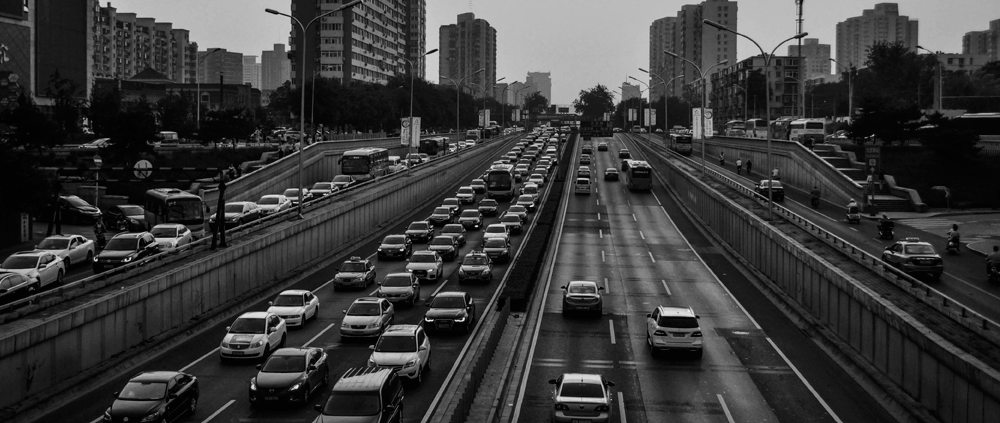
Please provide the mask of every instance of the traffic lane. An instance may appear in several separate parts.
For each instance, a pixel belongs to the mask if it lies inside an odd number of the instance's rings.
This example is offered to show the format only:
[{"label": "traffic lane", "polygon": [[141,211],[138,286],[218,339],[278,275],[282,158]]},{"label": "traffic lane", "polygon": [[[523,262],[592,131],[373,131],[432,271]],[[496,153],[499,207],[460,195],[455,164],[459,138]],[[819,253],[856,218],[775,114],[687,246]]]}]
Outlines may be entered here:
[{"label": "traffic lane", "polygon": [[[185,369],[197,376],[188,366],[193,363],[198,364],[202,359],[217,358],[217,349],[227,326],[242,312],[233,315],[233,318],[222,322],[136,367],[132,373],[112,378],[67,404],[56,408],[44,417],[42,421],[70,421],[79,420],[79,416],[92,416],[98,420],[112,401],[110,396],[122,387],[135,374],[144,371],[171,369]],[[332,260],[329,264],[290,286],[288,289],[301,289],[314,290],[332,279],[342,262],[353,256],[367,257],[375,252],[385,236],[391,234],[402,234],[410,222],[405,219],[400,223],[388,228],[371,241],[350,252]],[[415,211],[412,215],[412,220],[423,220],[445,198],[453,196],[452,192],[465,185],[488,168],[487,164],[454,183],[449,191],[438,197],[438,201]],[[330,309],[330,305],[334,305],[333,314],[341,313],[341,309],[359,295],[351,295],[350,291],[342,295],[333,295],[329,286],[329,292],[320,291],[321,317],[325,317]],[[206,405],[199,405],[195,418],[205,418],[213,412]],[[266,311],[268,298],[255,304],[243,311]],[[227,402],[230,396],[202,397],[199,402],[203,403],[207,398],[212,405],[221,404],[224,397]],[[313,331],[312,327],[307,324],[306,331]],[[205,383],[200,383],[203,390]],[[510,140],[508,146],[514,143]]]},{"label": "traffic lane", "polygon": [[[725,255],[718,253],[718,247],[700,231],[663,187],[654,183],[653,192],[662,203],[664,208],[692,248],[720,280],[727,293],[753,320],[764,332],[769,346],[777,347],[785,366],[794,366],[793,372],[797,371],[796,380],[807,380],[809,388],[800,390],[797,394],[822,398],[825,404],[824,410],[815,414],[798,412],[787,408],[798,406],[792,400],[776,398],[777,394],[788,391],[782,389],[792,378],[778,375],[777,380],[755,381],[779,417],[779,421],[799,421],[804,416],[827,414],[827,406],[844,422],[891,422],[896,420],[872,397],[834,360],[790,320],[775,305],[742,275],[741,271]],[[733,334],[729,338],[741,339],[758,336],[752,331],[749,335]],[[806,390],[817,392],[811,396]],[[734,352],[742,349],[734,347]]]}]

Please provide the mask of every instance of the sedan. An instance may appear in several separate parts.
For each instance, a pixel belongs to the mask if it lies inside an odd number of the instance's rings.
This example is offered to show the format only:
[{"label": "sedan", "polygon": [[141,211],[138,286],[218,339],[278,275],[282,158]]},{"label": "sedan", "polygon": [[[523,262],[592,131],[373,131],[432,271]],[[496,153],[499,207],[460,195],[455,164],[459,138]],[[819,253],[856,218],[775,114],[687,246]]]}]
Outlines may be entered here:
[{"label": "sedan", "polygon": [[482,251],[492,260],[497,263],[506,263],[510,261],[510,245],[509,241],[501,238],[493,238],[491,239],[486,239],[483,243]]},{"label": "sedan", "polygon": [[516,201],[516,205],[524,206],[530,213],[536,210],[536,196],[529,194],[525,194],[519,196]]},{"label": "sedan", "polygon": [[189,244],[193,241],[193,234],[184,224],[167,223],[154,226],[150,232],[159,246],[161,251],[171,251]]},{"label": "sedan", "polygon": [[[223,215],[226,229],[242,226],[242,225],[259,219],[261,216],[260,208],[255,203],[247,201],[237,201],[224,204]],[[215,230],[216,225],[217,213],[213,213],[209,219],[210,229]]]},{"label": "sedan", "polygon": [[386,258],[399,258],[404,259],[412,253],[412,243],[406,235],[396,235],[387,235],[382,241],[377,250],[377,256],[379,260]]},{"label": "sedan", "polygon": [[487,187],[485,181],[482,179],[473,179],[470,185],[473,189],[476,194],[482,194],[486,192]]},{"label": "sedan", "polygon": [[619,173],[617,169],[612,167],[610,167],[605,170],[604,175],[604,180],[607,181],[618,181],[619,179]]},{"label": "sedan", "polygon": [[457,240],[459,247],[466,245],[466,230],[462,224],[449,224],[444,226],[440,232],[440,235],[445,235],[454,237]]},{"label": "sedan", "polygon": [[500,217],[499,222],[507,227],[510,233],[514,235],[519,235],[522,231],[522,220],[518,215],[505,213],[504,215]]},{"label": "sedan", "polygon": [[601,293],[605,288],[598,286],[596,282],[586,281],[571,281],[568,285],[562,286],[563,291],[562,312],[565,315],[572,311],[588,311],[600,316],[602,312],[603,305]]},{"label": "sedan", "polygon": [[464,186],[460,187],[456,195],[461,204],[475,204],[476,200],[476,193],[472,186]]},{"label": "sedan", "polygon": [[274,313],[264,312],[246,312],[239,316],[232,325],[226,328],[226,333],[220,345],[220,359],[251,359],[266,358],[272,351],[285,345],[287,334],[287,328],[284,320]]},{"label": "sedan", "polygon": [[458,198],[453,197],[451,198],[445,198],[440,206],[451,208],[453,215],[457,215],[462,211],[461,203]]},{"label": "sedan", "polygon": [[535,184],[539,187],[540,187],[544,186],[545,182],[545,178],[539,173],[534,173],[529,176],[527,183],[531,184]]},{"label": "sedan", "polygon": [[509,242],[510,238],[509,230],[507,226],[503,224],[498,223],[496,224],[491,224],[486,227],[483,237],[484,242],[489,239],[494,238],[500,238],[505,240]]},{"label": "sedan", "polygon": [[455,237],[447,235],[438,235],[431,240],[428,245],[428,250],[436,252],[441,256],[443,260],[454,261],[457,257],[459,253],[459,244]]},{"label": "sedan", "polygon": [[619,155],[618,153],[619,158],[624,159],[631,159],[631,155],[628,149],[627,148],[623,148],[619,150]]},{"label": "sedan", "polygon": [[263,195],[257,203],[260,208],[262,215],[267,215],[276,214],[291,208],[292,206],[292,201],[284,195]]},{"label": "sedan", "polygon": [[328,195],[332,194],[336,189],[332,182],[316,182],[306,196],[306,201],[308,201]]},{"label": "sedan", "polygon": [[333,178],[332,182],[334,191],[346,189],[354,185],[357,181],[353,176],[349,175],[338,175]]},{"label": "sedan", "polygon": [[287,326],[303,326],[305,322],[318,316],[319,308],[320,304],[318,298],[312,292],[305,290],[287,290],[280,293],[273,301],[269,302],[269,306],[266,312],[275,314],[284,319]]},{"label": "sedan", "polygon": [[581,165],[590,165],[592,161],[591,156],[588,154],[584,154],[580,156],[579,163]]},{"label": "sedan", "polygon": [[46,238],[35,247],[36,250],[49,252],[54,254],[65,262],[67,270],[72,264],[86,264],[91,262],[96,253],[95,242],[80,235],[54,235]]},{"label": "sedan", "polygon": [[597,150],[600,151],[608,151],[609,147],[607,142],[600,142],[599,144],[598,142]]},{"label": "sedan", "polygon": [[103,222],[106,227],[123,231],[142,231],[147,229],[145,221],[145,212],[142,206],[134,205],[117,205],[106,209],[102,217]]},{"label": "sedan", "polygon": [[86,201],[75,195],[60,196],[57,203],[64,223],[73,222],[84,224],[92,224],[102,217],[102,212],[96,207],[90,204]]},{"label": "sedan", "polygon": [[[296,188],[289,188],[284,191],[282,195],[289,199],[289,200],[293,206],[298,205],[299,201],[299,196],[300,190]],[[308,197],[309,189],[303,188],[301,191],[304,197]]]},{"label": "sedan", "polygon": [[768,191],[771,190],[771,197],[773,201],[784,201],[784,189],[782,183],[776,180],[769,180],[765,179],[760,181],[755,187],[755,192],[765,198],[768,198]]},{"label": "sedan", "polygon": [[405,232],[405,235],[414,242],[428,242],[433,237],[434,231],[433,227],[430,222],[424,221],[416,221],[410,223]]},{"label": "sedan", "polygon": [[328,384],[329,372],[328,355],[320,348],[282,348],[277,350],[268,358],[264,364],[257,366],[258,374],[249,381],[249,400],[252,405],[269,402],[285,402],[301,404],[305,404],[311,394]]},{"label": "sedan", "polygon": [[394,303],[401,302],[406,302],[412,307],[420,297],[420,287],[419,280],[411,273],[391,273],[385,276],[383,280],[379,283],[379,287],[376,293],[377,297],[385,298]]},{"label": "sedan", "polygon": [[406,267],[406,271],[411,273],[419,279],[430,280],[437,280],[443,276],[444,267],[442,258],[436,252],[427,250],[417,251],[412,254]]},{"label": "sedan", "polygon": [[566,373],[557,378],[549,380],[549,384],[554,385],[552,396],[554,403],[552,410],[551,421],[559,423],[574,423],[579,421],[608,423],[612,420],[613,397],[610,387],[614,386],[613,382],[606,380],[602,375]]},{"label": "sedan", "polygon": [[509,206],[505,214],[513,214],[517,215],[521,218],[522,222],[527,222],[528,218],[528,213],[527,209],[523,206],[515,205],[511,205],[513,206]]},{"label": "sedan", "polygon": [[19,273],[4,271],[0,271],[0,304],[5,304],[35,293],[37,289],[32,280],[26,276]]},{"label": "sedan", "polygon": [[107,242],[105,247],[92,261],[93,270],[95,274],[139,261],[159,253],[160,248],[153,235],[147,231],[140,233],[120,233]]},{"label": "sedan", "polygon": [[479,202],[478,210],[485,216],[496,216],[498,213],[498,202],[494,199],[484,199]]},{"label": "sedan", "polygon": [[424,328],[429,331],[448,331],[458,329],[467,332],[474,327],[475,319],[475,302],[468,293],[464,292],[452,291],[448,292],[441,292],[428,301],[427,305],[429,309],[424,315]]},{"label": "sedan", "polygon": [[[464,228],[472,230],[476,230],[481,229],[484,217],[483,218],[483,213],[476,209],[467,209],[462,212],[458,220],[460,225]],[[464,242],[464,236],[463,238],[463,244]]]},{"label": "sedan", "polygon": [[67,270],[64,261],[52,253],[44,251],[26,251],[12,254],[0,265],[0,272],[4,272],[21,274],[31,282],[36,290],[51,284],[60,285]]},{"label": "sedan", "polygon": [[103,422],[168,422],[178,420],[185,415],[193,415],[197,409],[200,391],[197,377],[186,373],[171,371],[150,371],[140,373],[129,380],[121,391],[114,393],[115,400],[105,412],[103,418]]},{"label": "sedan", "polygon": [[452,209],[448,207],[442,206],[443,207],[438,207],[433,210],[431,215],[426,220],[435,226],[441,226],[455,222],[454,221],[454,213]]}]

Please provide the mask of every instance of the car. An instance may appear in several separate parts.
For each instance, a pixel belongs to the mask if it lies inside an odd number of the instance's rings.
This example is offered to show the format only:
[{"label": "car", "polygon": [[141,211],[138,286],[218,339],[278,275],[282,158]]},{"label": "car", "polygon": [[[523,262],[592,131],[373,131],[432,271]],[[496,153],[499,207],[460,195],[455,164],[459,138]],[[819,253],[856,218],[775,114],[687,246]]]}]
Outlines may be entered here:
[{"label": "car", "polygon": [[537,206],[537,202],[536,195],[528,194],[521,194],[517,199],[515,204],[518,205],[523,206],[530,212],[536,211]]},{"label": "car", "polygon": [[882,254],[882,261],[901,270],[906,273],[916,275],[927,274],[939,280],[944,270],[944,263],[931,244],[914,237],[907,237],[885,248]]},{"label": "car", "polygon": [[357,181],[355,177],[351,175],[338,175],[333,178],[332,183],[334,191],[346,189],[356,184]]},{"label": "car", "polygon": [[781,181],[764,179],[754,186],[754,191],[759,195],[767,199],[768,197],[768,190],[770,187],[771,195],[771,199],[774,201],[784,201],[784,188]]},{"label": "car", "polygon": [[154,236],[149,232],[139,233],[121,233],[108,240],[103,250],[94,257],[92,263],[93,270],[95,274],[139,261],[159,253],[160,248]]},{"label": "car", "polygon": [[[299,194],[300,190],[295,188],[289,188],[284,191],[282,195],[289,199],[293,207],[299,205]],[[302,188],[301,191],[304,197],[308,198],[309,188]]]},{"label": "car", "polygon": [[539,185],[532,183],[527,183],[520,188],[520,195],[531,195],[537,205],[538,201],[539,203],[540,189]]},{"label": "car", "polygon": [[64,261],[67,270],[74,264],[87,264],[91,263],[93,258],[96,254],[96,247],[94,241],[80,235],[55,235],[47,237],[35,246],[35,250],[49,252],[56,255],[60,259]]},{"label": "car", "polygon": [[501,238],[509,242],[510,240],[509,228],[505,225],[500,223],[495,224],[491,224],[487,226],[484,232],[483,238],[484,242],[488,239],[493,238]]},{"label": "car", "polygon": [[507,227],[509,231],[512,235],[518,235],[522,233],[522,227],[523,223],[519,215],[513,214],[509,214],[505,213],[499,218],[499,222]]},{"label": "car", "polygon": [[517,165],[514,170],[515,174],[515,178],[517,182],[525,181],[530,175],[530,171],[527,165]]},{"label": "car", "polygon": [[375,296],[385,298],[394,303],[399,302],[407,302],[412,307],[420,297],[420,287],[419,280],[412,273],[400,272],[387,274],[380,283]]},{"label": "car", "polygon": [[551,421],[555,423],[574,423],[582,421],[597,423],[610,423],[612,419],[614,397],[610,388],[614,386],[613,382],[606,380],[603,376],[594,374],[564,373],[559,378],[548,380],[549,384],[553,385],[552,398],[554,404],[551,408]]},{"label": "car", "polygon": [[33,279],[19,273],[7,271],[0,271],[0,304],[4,304],[34,294],[38,289]]},{"label": "car", "polygon": [[52,252],[44,251],[22,251],[10,255],[0,266],[0,273],[16,273],[22,275],[27,279],[34,291],[44,288],[49,285],[61,285],[67,270],[65,261]]},{"label": "car", "polygon": [[405,235],[413,242],[428,242],[433,237],[434,231],[433,227],[430,222],[424,221],[417,221],[409,223]]},{"label": "car", "polygon": [[538,186],[536,187],[540,187],[544,186],[545,182],[545,178],[539,173],[534,173],[529,176],[529,177],[527,181],[528,184],[534,184]]},{"label": "car", "polygon": [[591,176],[591,171],[589,167],[590,166],[580,166],[577,170],[577,178],[585,178],[589,179]]},{"label": "car", "polygon": [[477,179],[472,180],[470,184],[476,194],[482,194],[486,192],[487,188],[486,184],[484,179]]},{"label": "car", "polygon": [[480,200],[477,210],[485,216],[496,216],[499,211],[499,203],[494,199],[487,198]]},{"label": "car", "polygon": [[574,194],[584,194],[589,195],[591,192],[591,182],[589,178],[582,178],[578,177],[574,184]]},{"label": "car", "polygon": [[474,326],[476,314],[476,305],[474,300],[467,292],[453,291],[440,292],[426,302],[429,310],[425,313],[423,320],[425,330],[434,332],[460,329],[464,332],[471,330]]},{"label": "car", "polygon": [[165,223],[154,226],[150,231],[159,247],[161,251],[172,251],[189,244],[194,240],[194,235],[186,225],[174,223]]},{"label": "car", "polygon": [[437,280],[443,277],[444,268],[442,258],[437,252],[429,250],[417,251],[412,254],[406,267],[406,271],[411,273],[419,279],[424,280]]},{"label": "car", "polygon": [[689,307],[673,307],[660,305],[650,313],[646,315],[647,333],[647,343],[651,354],[661,351],[674,350],[694,352],[700,359],[703,352],[703,334],[698,321],[700,317]]},{"label": "car", "polygon": [[435,236],[428,244],[428,250],[436,252],[441,256],[443,260],[454,261],[457,257],[459,253],[459,242],[455,237],[448,235],[440,234],[442,235]]},{"label": "car", "polygon": [[579,160],[579,164],[582,165],[589,165],[592,163],[592,159],[590,155],[586,154],[584,154],[580,156]]},{"label": "car", "polygon": [[464,283],[471,280],[487,282],[492,282],[493,278],[493,261],[488,254],[483,251],[472,251],[463,258],[458,271],[459,283]]},{"label": "car", "polygon": [[269,306],[266,312],[276,314],[284,320],[287,326],[303,326],[307,321],[318,317],[320,305],[318,297],[310,291],[306,290],[284,290],[274,300],[269,302]]},{"label": "car", "polygon": [[353,256],[346,260],[342,265],[338,272],[333,279],[333,287],[335,291],[345,288],[354,288],[365,289],[371,284],[375,283],[377,272],[374,265],[371,261],[358,256]]},{"label": "car", "polygon": [[145,371],[137,374],[128,380],[123,388],[114,394],[115,400],[104,413],[102,421],[107,423],[118,422],[169,422],[177,420],[186,415],[193,415],[197,409],[200,392],[199,384],[196,377],[187,373],[172,371]]},{"label": "car", "polygon": [[426,220],[435,226],[441,226],[455,222],[455,215],[452,208],[443,206],[435,208],[432,213]]},{"label": "car", "polygon": [[546,149],[545,153],[548,154],[554,154],[558,152],[557,147],[553,146],[548,146]]},{"label": "car", "polygon": [[306,201],[310,201],[319,198],[332,194],[336,189],[332,182],[316,182],[308,192],[306,196]]},{"label": "car", "polygon": [[221,360],[232,359],[264,359],[274,350],[284,347],[287,339],[287,329],[285,321],[276,314],[269,312],[245,312],[236,319],[233,324],[226,328],[226,332],[219,348]]},{"label": "car", "polygon": [[619,173],[617,169],[613,167],[610,167],[605,169],[604,176],[604,180],[607,181],[618,181],[619,179]]},{"label": "car", "polygon": [[57,203],[63,223],[92,224],[102,217],[102,212],[96,207],[90,204],[86,201],[75,195],[70,195],[66,196],[59,196]]},{"label": "car", "polygon": [[552,167],[546,163],[549,162],[542,162],[533,170],[533,174],[537,174],[541,176],[543,182],[547,182],[550,177],[550,171]]},{"label": "car", "polygon": [[[466,242],[466,230],[463,224],[459,223],[451,224],[445,225],[442,229],[439,234],[442,235],[446,235],[454,237],[458,243],[459,247],[465,246]],[[469,209],[469,210],[463,211],[463,214],[470,211],[478,213],[478,211]]]},{"label": "car", "polygon": [[377,258],[380,260],[387,258],[397,258],[406,259],[412,252],[412,242],[408,236],[404,234],[392,234],[385,237],[380,244],[377,250]]},{"label": "car", "polygon": [[130,232],[147,230],[148,228],[145,222],[145,212],[142,206],[125,204],[127,205],[117,205],[106,208],[103,213],[101,218],[105,227]]},{"label": "car", "polygon": [[78,145],[78,148],[83,149],[98,149],[108,147],[110,144],[110,138],[99,138],[99,139]]},{"label": "car", "polygon": [[599,316],[602,314],[603,304],[601,293],[605,288],[592,281],[571,281],[566,285],[560,287],[563,289],[562,314],[565,315],[572,311],[589,311]]},{"label": "car", "polygon": [[462,210],[461,203],[458,198],[453,197],[451,198],[445,198],[440,206],[444,207],[448,207],[452,209],[452,215],[458,215]]},{"label": "car", "polygon": [[393,368],[364,366],[347,369],[333,387],[325,403],[315,405],[314,409],[321,414],[315,419],[315,423],[373,422],[382,423],[398,423],[402,421],[404,390],[400,379]]},{"label": "car", "polygon": [[375,344],[370,347],[373,351],[368,360],[368,367],[381,367],[394,369],[398,377],[404,377],[421,384],[424,373],[429,370],[431,350],[429,339],[423,327],[419,325],[393,325],[386,329]]},{"label": "car", "polygon": [[418,153],[418,154],[421,159],[422,163],[425,163],[430,161],[430,157],[429,154],[423,153]]},{"label": "car", "polygon": [[301,404],[308,402],[309,396],[328,384],[329,378],[329,366],[327,353],[321,348],[280,348],[272,353],[263,364],[257,366],[258,374],[249,381],[249,401],[251,405],[282,402]]},{"label": "car", "polygon": [[377,337],[387,328],[394,323],[394,306],[385,298],[362,297],[355,300],[348,309],[342,311],[345,315],[340,327],[340,334],[343,339],[362,337]]},{"label": "car", "polygon": [[[255,203],[247,201],[226,202],[223,209],[224,223],[224,227],[228,229],[241,226],[247,223],[257,220],[261,217],[260,209]],[[209,226],[214,232],[216,225],[217,213],[212,213],[209,219]]]},{"label": "car", "polygon": [[598,151],[608,151],[609,147],[607,142],[599,142],[597,148]]},{"label": "car", "polygon": [[292,208],[292,200],[284,195],[274,194],[269,194],[261,197],[257,203],[261,211],[261,215],[267,215],[276,214]]},{"label": "car", "polygon": [[[460,242],[463,246],[465,243],[465,229],[473,230],[477,230],[481,228],[484,218],[482,213],[476,209],[467,209],[462,211],[462,212],[458,219],[458,226],[462,227],[462,234]],[[455,225],[446,225],[446,228],[451,226]],[[441,233],[446,233],[443,229]]]},{"label": "car", "polygon": [[632,157],[628,149],[627,148],[623,148],[619,150],[618,157],[622,159],[631,159]]},{"label": "car", "polygon": [[409,153],[406,157],[406,161],[408,162],[410,166],[417,165],[423,163],[423,157],[416,153]]},{"label": "car", "polygon": [[527,210],[524,206],[516,205],[516,204],[508,207],[508,208],[505,214],[513,214],[519,216],[523,222],[527,222],[528,218],[528,214]]},{"label": "car", "polygon": [[588,144],[583,146],[582,145],[581,152],[583,154],[588,154],[586,155],[593,154],[593,146]]}]

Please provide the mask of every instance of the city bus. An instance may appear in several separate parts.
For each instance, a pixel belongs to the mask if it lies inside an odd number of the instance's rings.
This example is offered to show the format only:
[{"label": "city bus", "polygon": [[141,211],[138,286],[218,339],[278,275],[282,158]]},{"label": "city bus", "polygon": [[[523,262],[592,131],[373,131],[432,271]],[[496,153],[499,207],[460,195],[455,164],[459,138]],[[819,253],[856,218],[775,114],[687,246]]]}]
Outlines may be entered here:
[{"label": "city bus", "polygon": [[448,151],[448,137],[429,137],[421,140],[418,149],[418,153],[423,153],[431,156],[435,156],[439,154],[446,154]]},{"label": "city bus", "polygon": [[652,187],[652,170],[647,162],[638,160],[627,160],[623,174],[624,180],[630,191],[635,191],[640,190],[649,191]]},{"label": "city bus", "polygon": [[793,121],[789,125],[788,140],[797,141],[804,145],[809,146],[816,143],[820,143],[824,142],[825,136],[825,119],[798,119]]},{"label": "city bus", "polygon": [[175,188],[157,188],[146,191],[144,198],[144,216],[147,229],[159,224],[168,223],[184,224],[193,232],[202,231],[204,222],[204,204],[201,197]]},{"label": "city bus", "polygon": [[385,175],[389,173],[389,153],[387,149],[381,148],[366,147],[344,152],[340,160],[341,168],[341,174],[354,176],[356,181],[361,182],[368,181]]},{"label": "city bus", "polygon": [[767,127],[766,123],[764,119],[755,118],[753,119],[748,119],[744,126],[745,136],[751,138],[766,138],[767,134]]},{"label": "city bus", "polygon": [[789,140],[792,122],[798,119],[794,117],[782,117],[770,122],[771,128],[771,132],[770,136],[772,139]]},{"label": "city bus", "polygon": [[515,184],[514,165],[510,164],[498,164],[493,166],[486,172],[485,179],[487,190],[487,197],[498,199],[510,199],[514,197],[515,193]]},{"label": "city bus", "polygon": [[668,138],[668,148],[673,151],[685,156],[690,156],[692,151],[692,135],[686,134],[671,133]]},{"label": "city bus", "polygon": [[725,136],[732,137],[746,137],[745,125],[744,121],[737,120],[733,120],[726,123],[725,128]]}]

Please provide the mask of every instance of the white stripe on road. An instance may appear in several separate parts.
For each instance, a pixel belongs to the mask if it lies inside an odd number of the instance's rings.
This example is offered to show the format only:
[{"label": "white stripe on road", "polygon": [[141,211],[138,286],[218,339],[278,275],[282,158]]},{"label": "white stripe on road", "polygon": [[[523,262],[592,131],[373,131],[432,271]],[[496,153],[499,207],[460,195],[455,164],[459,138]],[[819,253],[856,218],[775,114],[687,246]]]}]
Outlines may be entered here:
[{"label": "white stripe on road", "polygon": [[860,232],[858,230],[852,227],[850,229],[856,232]]},{"label": "white stripe on road", "polygon": [[599,229],[599,235],[602,240],[603,238],[603,229]]},{"label": "white stripe on road", "polygon": [[816,391],[807,380],[771,339],[770,337],[765,338],[786,363],[814,396],[833,419],[838,423],[843,423],[836,414]]},{"label": "white stripe on road", "polygon": [[596,201],[598,206],[600,206],[600,201],[598,198]]},{"label": "white stripe on road", "polygon": [[181,372],[185,372],[190,368],[197,364],[197,363],[219,351],[219,347],[216,347],[210,351],[179,370]]},{"label": "white stripe on road", "polygon": [[630,206],[631,206],[630,200],[627,200],[627,205]]},{"label": "white stripe on road", "polygon": [[722,395],[717,393],[717,397],[721,405],[729,423],[735,423],[735,421]]},{"label": "white stripe on road", "polygon": [[610,294],[610,287],[608,283],[608,279],[606,278],[604,278],[604,284],[605,292],[606,294]]},{"label": "white stripe on road", "polygon": [[657,202],[659,206],[662,206],[662,204],[658,198],[655,194],[655,192],[653,195]]},{"label": "white stripe on road", "polygon": [[323,284],[312,291],[314,293],[324,288],[332,283],[333,283],[334,279],[331,279]]},{"label": "white stripe on road", "polygon": [[644,241],[645,239],[644,235],[642,231],[639,231],[640,235],[640,236]]},{"label": "white stripe on road", "polygon": [[661,279],[662,286],[663,286],[667,294],[667,296],[672,296],[672,293],[667,284],[665,280]]},{"label": "white stripe on road", "polygon": [[220,414],[227,408],[235,402],[235,400],[231,399],[219,409],[211,415],[201,422],[203,423],[207,423]]},{"label": "white stripe on road", "polygon": [[601,219],[601,214],[599,211],[597,214],[597,220],[600,221]]},{"label": "white stripe on road", "polygon": [[307,347],[313,342],[325,333],[336,325],[336,323],[332,323],[329,325],[324,329],[318,333],[312,338],[305,343],[303,344],[303,348]]},{"label": "white stripe on road", "polygon": [[651,252],[652,251],[648,252],[649,256],[652,261],[653,262],[655,263],[656,261],[654,257]]},{"label": "white stripe on road", "polygon": [[602,258],[602,262],[605,262],[606,260],[605,253],[602,249],[601,254]]},{"label": "white stripe on road", "polygon": [[622,423],[627,423],[627,419],[626,418],[624,400],[623,393],[620,391],[618,391],[618,399],[619,411],[620,419]]},{"label": "white stripe on road", "polygon": [[609,323],[610,335],[611,343],[612,345],[616,344],[615,329],[614,331],[613,320],[609,318]]},{"label": "white stripe on road", "polygon": [[632,215],[634,222],[638,222],[637,221],[635,214],[633,213]]}]

